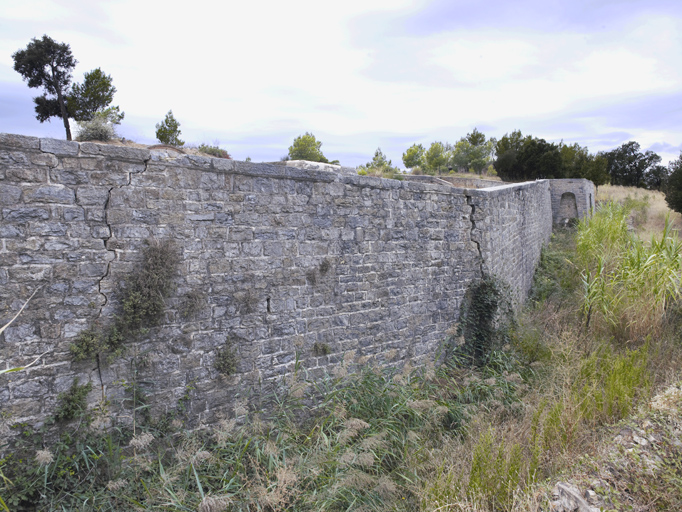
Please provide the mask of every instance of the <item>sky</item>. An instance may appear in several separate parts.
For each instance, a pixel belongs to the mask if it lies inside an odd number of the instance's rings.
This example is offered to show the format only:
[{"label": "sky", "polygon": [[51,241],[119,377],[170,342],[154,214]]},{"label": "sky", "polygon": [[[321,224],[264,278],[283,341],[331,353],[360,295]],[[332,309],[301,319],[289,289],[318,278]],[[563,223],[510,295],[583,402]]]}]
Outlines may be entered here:
[{"label": "sky", "polygon": [[63,123],[57,118],[42,124],[36,121],[32,99],[43,91],[29,88],[13,67],[12,54],[43,34],[70,45],[75,58],[74,81],[81,82],[84,73],[99,67],[113,78],[117,91],[114,101],[126,113],[118,134],[140,143],[155,144],[155,126],[171,108],[187,144],[218,144],[239,160],[276,161],[286,154],[295,137],[310,131],[317,137],[327,158],[353,167],[369,161],[378,147],[400,168],[403,152],[414,143],[455,142],[475,128],[497,138],[514,130],[555,142],[578,143],[593,152],[609,150],[633,139],[661,156],[664,164],[679,157],[682,149],[682,0],[487,0],[345,0],[341,2],[306,1],[196,1],[180,4],[156,1],[110,0],[0,0],[0,132],[64,139]]}]

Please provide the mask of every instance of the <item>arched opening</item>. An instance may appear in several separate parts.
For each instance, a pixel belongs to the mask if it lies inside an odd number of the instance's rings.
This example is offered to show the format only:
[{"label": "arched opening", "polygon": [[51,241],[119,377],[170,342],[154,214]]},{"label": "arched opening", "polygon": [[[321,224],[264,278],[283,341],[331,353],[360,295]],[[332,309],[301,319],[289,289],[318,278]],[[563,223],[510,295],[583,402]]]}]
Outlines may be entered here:
[{"label": "arched opening", "polygon": [[568,224],[573,219],[577,219],[578,217],[576,197],[574,193],[570,192],[566,192],[562,194],[560,201],[558,220],[559,223],[564,223]]}]

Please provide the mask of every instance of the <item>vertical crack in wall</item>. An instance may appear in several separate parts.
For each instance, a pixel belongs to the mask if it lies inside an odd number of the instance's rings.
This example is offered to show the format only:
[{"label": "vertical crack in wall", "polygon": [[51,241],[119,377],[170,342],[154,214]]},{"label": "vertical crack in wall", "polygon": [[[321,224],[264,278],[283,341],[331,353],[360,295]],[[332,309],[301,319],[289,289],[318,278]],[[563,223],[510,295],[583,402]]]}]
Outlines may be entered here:
[{"label": "vertical crack in wall", "polygon": [[[108,248],[108,243],[113,235],[111,224],[109,223],[108,210],[111,198],[111,193],[114,189],[118,189],[131,186],[132,180],[132,176],[133,172],[129,170],[127,184],[116,187],[118,186],[113,186],[109,188],[103,209],[104,211],[104,220],[108,230],[108,236],[101,239],[104,241],[104,247],[107,252],[112,253],[113,257],[108,261],[104,275],[98,280],[98,293],[104,298],[104,302],[100,307],[97,317],[98,321],[100,319],[104,308],[108,304],[109,299],[102,289],[102,283],[110,274],[111,263],[116,260],[116,250]],[[139,174],[146,172],[150,158],[144,160],[144,169]]]},{"label": "vertical crack in wall", "polygon": [[[104,217],[104,221],[108,230],[108,235],[102,238],[104,245],[105,251],[112,253],[113,257],[107,261],[106,269],[102,277],[97,280],[98,292],[104,299],[104,303],[100,306],[96,321],[101,319],[102,313],[105,307],[109,303],[109,298],[106,293],[102,290],[102,283],[106,278],[110,276],[112,262],[116,260],[116,250],[108,247],[108,243],[113,235],[112,227],[109,221],[108,214],[108,210],[111,198],[111,194],[114,189],[118,189],[130,186],[132,182],[132,171],[129,171],[127,183],[123,185],[110,187],[107,192],[107,196],[103,207]],[[96,353],[96,358],[97,366],[96,368],[99,376],[102,401],[106,401],[106,386],[103,380],[101,358],[100,353]],[[141,173],[146,171],[150,158],[144,160],[144,168]]]},{"label": "vertical crack in wall", "polygon": [[471,208],[471,211],[469,215],[469,219],[471,224],[470,233],[470,237],[471,241],[475,243],[478,251],[479,261],[479,267],[481,278],[484,274],[484,259],[480,243],[475,233],[476,225],[474,218],[475,211],[476,207],[473,201],[472,195],[465,195],[467,203]]}]

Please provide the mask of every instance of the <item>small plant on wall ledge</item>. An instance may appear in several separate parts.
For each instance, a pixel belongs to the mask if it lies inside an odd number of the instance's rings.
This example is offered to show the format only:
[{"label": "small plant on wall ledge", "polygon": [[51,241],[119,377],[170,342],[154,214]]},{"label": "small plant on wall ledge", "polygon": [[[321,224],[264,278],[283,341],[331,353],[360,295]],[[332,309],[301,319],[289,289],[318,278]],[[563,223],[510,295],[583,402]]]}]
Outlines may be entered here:
[{"label": "small plant on wall ledge", "polygon": [[122,314],[116,317],[112,326],[103,330],[95,327],[82,331],[70,348],[76,361],[86,360],[102,352],[108,352],[111,359],[123,354],[125,350],[125,342],[145,332],[147,328],[158,324],[163,315],[165,307],[164,298],[168,296],[173,288],[173,282],[180,259],[178,252],[172,240],[151,240],[145,241],[143,252],[143,261],[140,269],[128,277],[122,299]]},{"label": "small plant on wall ledge", "polygon": [[214,366],[217,371],[223,376],[228,377],[234,375],[237,370],[238,359],[234,349],[232,341],[228,339],[223,346],[217,351]]}]

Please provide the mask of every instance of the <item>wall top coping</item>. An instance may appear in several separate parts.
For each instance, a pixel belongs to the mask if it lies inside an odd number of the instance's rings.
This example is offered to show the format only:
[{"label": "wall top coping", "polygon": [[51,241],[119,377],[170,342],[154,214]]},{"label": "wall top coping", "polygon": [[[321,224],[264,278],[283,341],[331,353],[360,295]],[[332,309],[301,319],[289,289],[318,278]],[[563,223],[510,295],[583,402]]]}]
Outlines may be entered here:
[{"label": "wall top coping", "polygon": [[330,170],[301,168],[278,164],[245,162],[205,156],[189,155],[163,147],[144,149],[86,142],[69,141],[12,134],[0,133],[0,149],[15,151],[20,150],[45,152],[64,157],[94,157],[99,156],[134,163],[164,167],[186,167],[209,172],[219,172],[277,179],[286,179],[332,183],[336,182],[366,188],[394,190],[400,189],[417,192],[429,192],[448,195],[494,196],[501,195],[512,189],[523,189],[533,187],[536,182],[515,183],[481,189],[456,187],[447,182],[440,183],[428,182],[410,179],[400,180],[340,173]]}]

